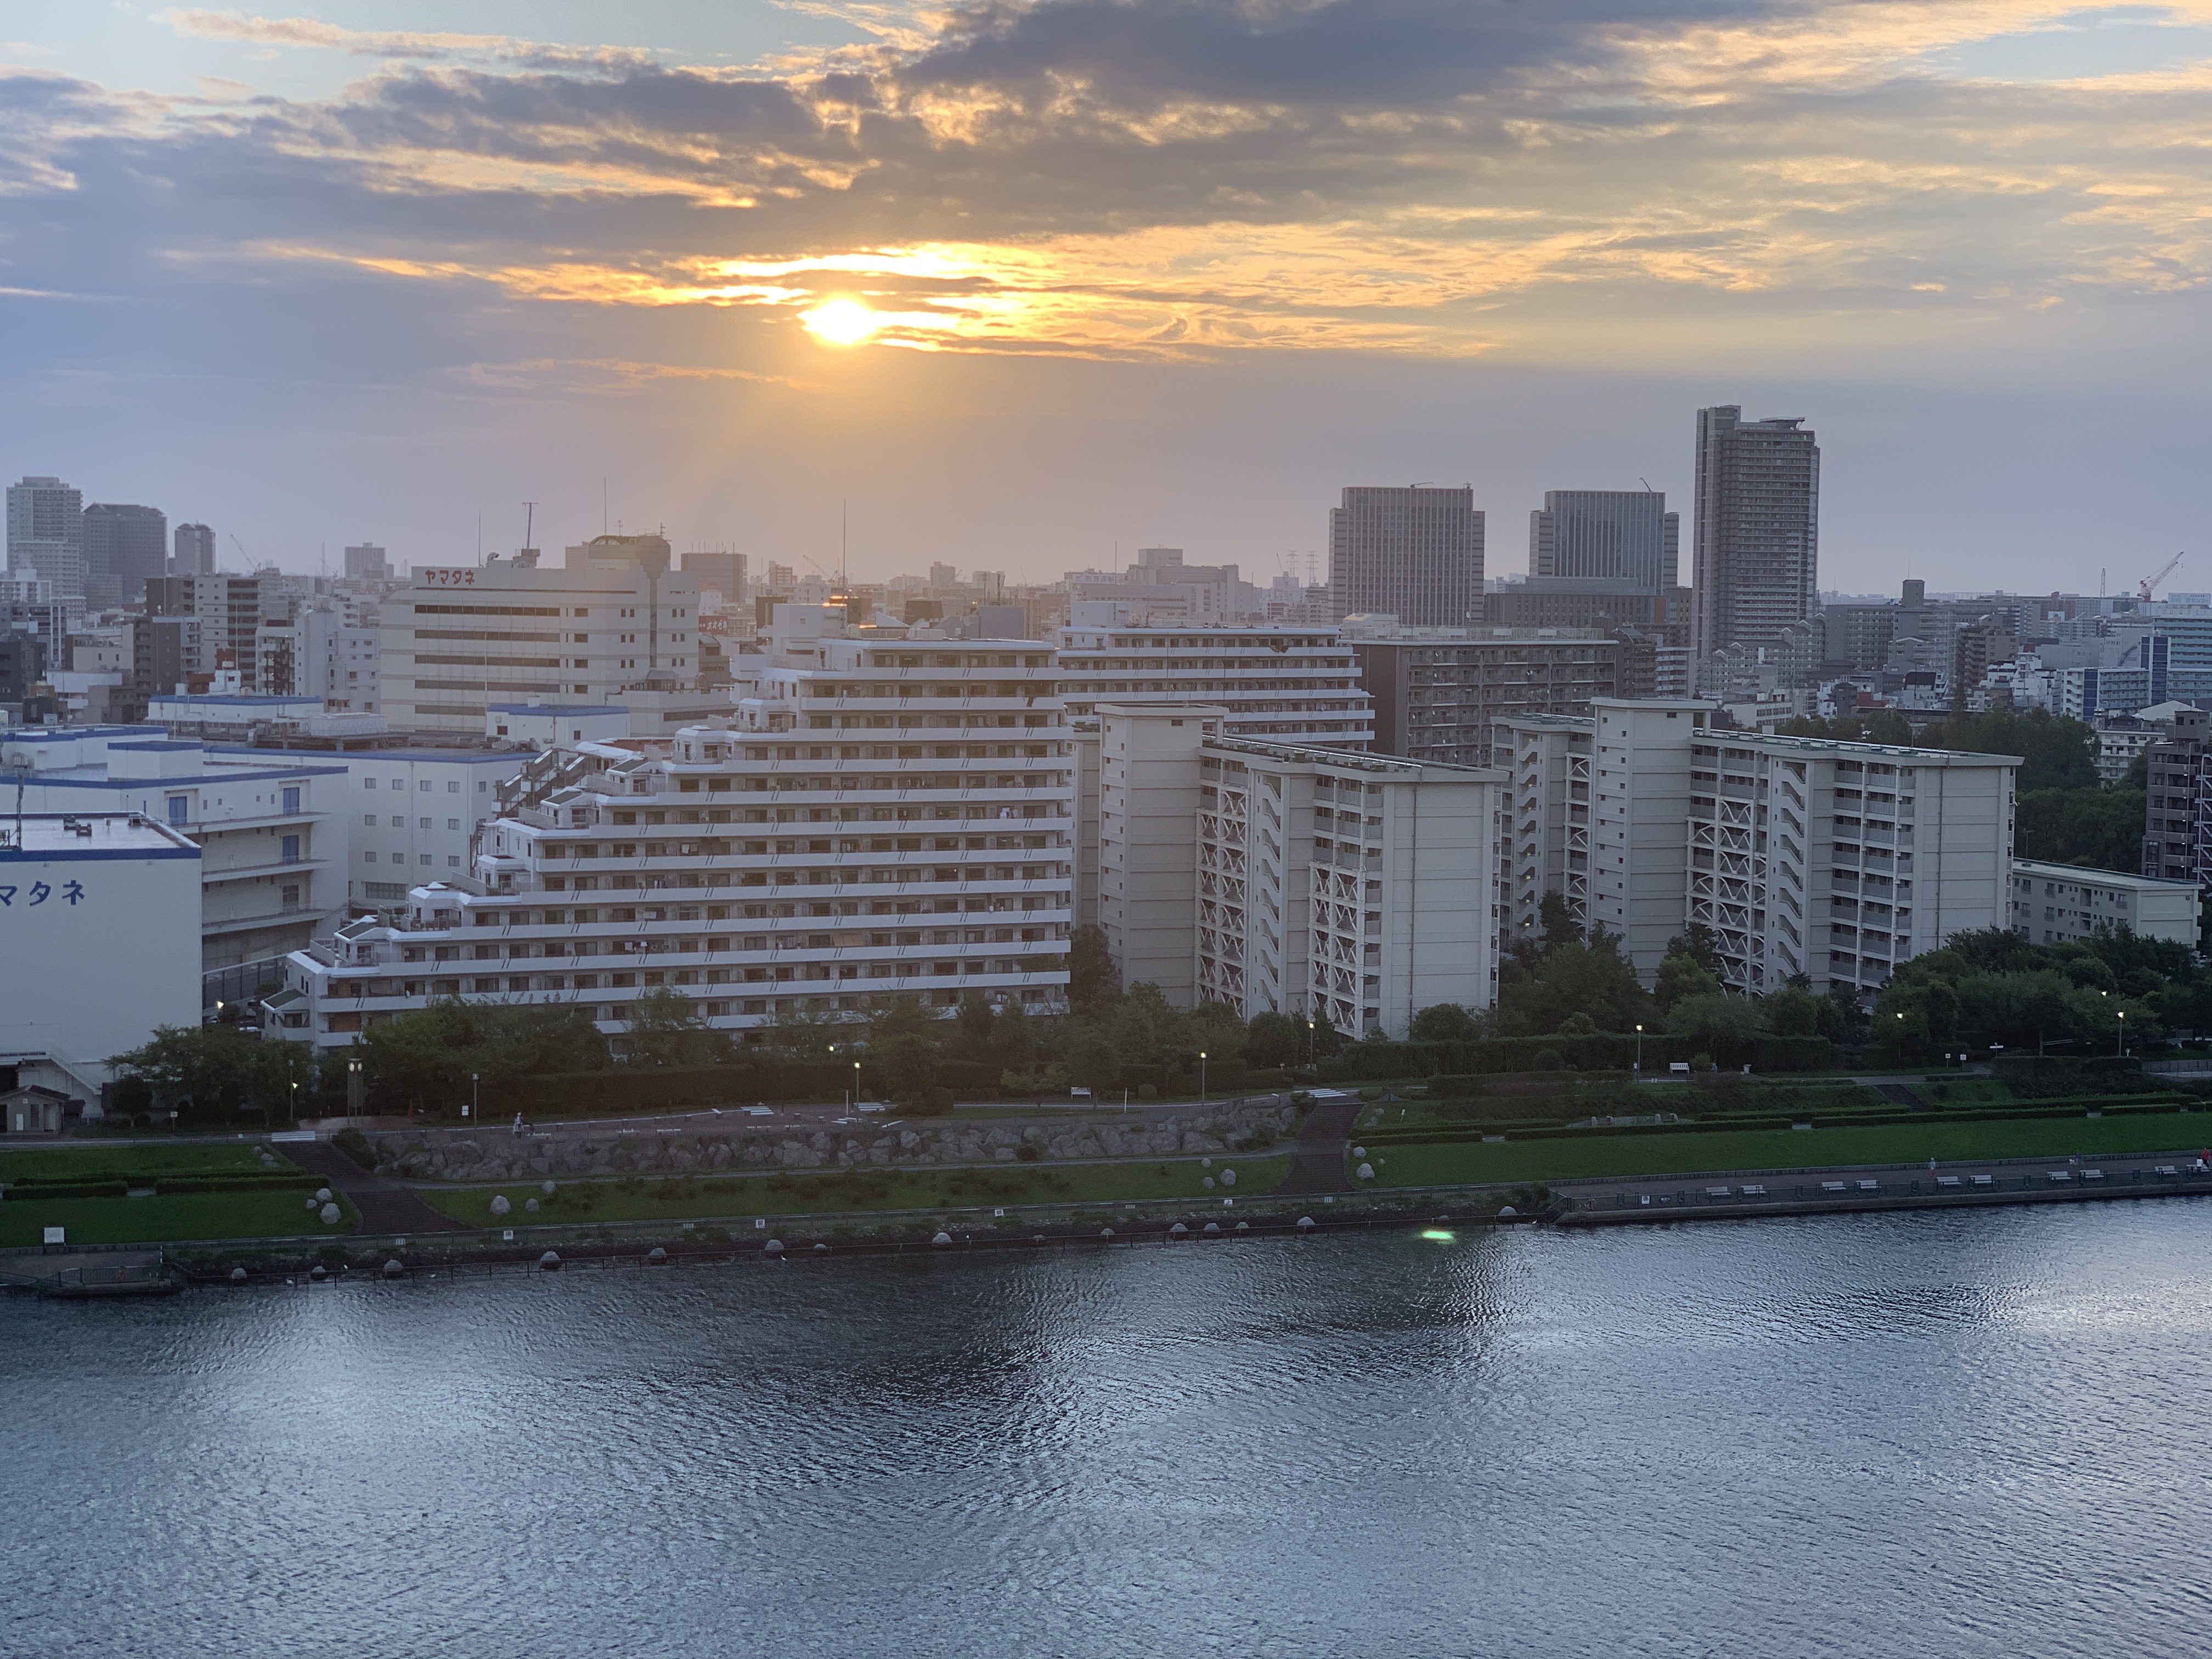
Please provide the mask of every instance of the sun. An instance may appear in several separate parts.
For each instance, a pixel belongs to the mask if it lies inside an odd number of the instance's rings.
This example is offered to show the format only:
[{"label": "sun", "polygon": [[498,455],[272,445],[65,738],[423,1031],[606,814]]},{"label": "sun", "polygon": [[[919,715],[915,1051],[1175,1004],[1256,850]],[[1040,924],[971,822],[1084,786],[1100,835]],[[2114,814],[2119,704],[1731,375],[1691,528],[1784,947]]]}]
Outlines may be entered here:
[{"label": "sun", "polygon": [[820,340],[836,346],[852,346],[866,342],[883,326],[885,319],[862,301],[848,296],[830,299],[801,315],[802,324]]}]

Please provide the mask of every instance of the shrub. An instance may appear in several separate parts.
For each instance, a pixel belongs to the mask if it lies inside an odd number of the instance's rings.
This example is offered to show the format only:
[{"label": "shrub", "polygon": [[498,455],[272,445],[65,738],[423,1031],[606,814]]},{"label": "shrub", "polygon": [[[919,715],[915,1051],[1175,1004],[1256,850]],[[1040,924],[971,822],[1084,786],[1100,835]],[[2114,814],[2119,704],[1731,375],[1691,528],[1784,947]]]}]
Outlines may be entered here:
[{"label": "shrub", "polygon": [[1041,1158],[1041,1150],[1033,1143],[1024,1141],[1017,1146],[1015,1150],[1017,1159],[1024,1162],[1036,1162]]},{"label": "shrub", "polygon": [[374,1153],[366,1136],[359,1129],[349,1127],[339,1131],[333,1139],[333,1145],[359,1167],[364,1170],[373,1170],[376,1161]]},{"label": "shrub", "polygon": [[1538,1050],[1534,1058],[1535,1068],[1544,1071],[1557,1071],[1564,1068],[1565,1061],[1558,1048],[1547,1048]]},{"label": "shrub", "polygon": [[910,1115],[919,1116],[945,1115],[951,1112],[955,1103],[953,1092],[941,1085],[925,1089],[907,1108]]}]

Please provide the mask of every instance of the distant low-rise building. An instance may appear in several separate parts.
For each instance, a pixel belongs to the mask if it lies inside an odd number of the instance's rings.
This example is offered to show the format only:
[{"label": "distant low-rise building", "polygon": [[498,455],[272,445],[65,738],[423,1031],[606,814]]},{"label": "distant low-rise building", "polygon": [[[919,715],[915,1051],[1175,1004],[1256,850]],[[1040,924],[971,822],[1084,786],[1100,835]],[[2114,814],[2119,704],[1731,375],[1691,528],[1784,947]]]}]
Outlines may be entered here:
[{"label": "distant low-rise building", "polygon": [[2196,883],[2020,859],[2013,860],[2010,924],[2014,931],[2039,945],[2054,945],[2123,930],[2197,948],[2203,897]]}]

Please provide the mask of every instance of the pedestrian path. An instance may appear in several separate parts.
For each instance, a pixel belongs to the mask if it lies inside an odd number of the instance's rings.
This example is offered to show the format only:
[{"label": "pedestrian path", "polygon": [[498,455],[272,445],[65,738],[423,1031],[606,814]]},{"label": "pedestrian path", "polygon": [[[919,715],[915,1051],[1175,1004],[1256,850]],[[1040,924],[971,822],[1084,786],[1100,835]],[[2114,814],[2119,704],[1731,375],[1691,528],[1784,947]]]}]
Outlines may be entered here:
[{"label": "pedestrian path", "polygon": [[1285,1195],[1338,1193],[1351,1189],[1346,1167],[1350,1133],[1355,1126],[1363,1102],[1316,1103],[1301,1121],[1291,1170],[1276,1193]]},{"label": "pedestrian path", "polygon": [[400,1236],[465,1230],[466,1224],[441,1212],[402,1183],[363,1170],[339,1148],[326,1141],[283,1144],[283,1153],[300,1167],[320,1176],[354,1206],[360,1216],[362,1233]]}]

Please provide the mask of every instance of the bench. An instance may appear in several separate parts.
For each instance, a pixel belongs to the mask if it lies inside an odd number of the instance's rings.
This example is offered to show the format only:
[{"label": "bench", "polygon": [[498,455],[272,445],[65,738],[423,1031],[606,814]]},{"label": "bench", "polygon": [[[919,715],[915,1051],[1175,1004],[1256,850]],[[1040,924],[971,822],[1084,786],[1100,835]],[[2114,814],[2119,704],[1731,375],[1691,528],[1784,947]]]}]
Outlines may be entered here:
[{"label": "bench", "polygon": [[1978,1187],[1989,1187],[1993,1185],[1994,1177],[1988,1175],[1973,1175],[1968,1178],[1972,1184]]},{"label": "bench", "polygon": [[1860,1191],[1880,1191],[1880,1184],[1878,1181],[1871,1179],[1862,1179],[1856,1183]]},{"label": "bench", "polygon": [[2093,1181],[2100,1181],[2104,1179],[2104,1172],[2098,1169],[2088,1169],[2081,1171],[2081,1179],[2085,1182]]},{"label": "bench", "polygon": [[1847,1190],[1845,1182],[1839,1181],[1824,1181],[1820,1183],[1822,1192],[1841,1193]]},{"label": "bench", "polygon": [[1959,1188],[1961,1185],[1961,1178],[1955,1176],[1937,1176],[1936,1183],[1939,1188]]},{"label": "bench", "polygon": [[2054,1183],[2063,1183],[2070,1182],[2073,1178],[2069,1172],[2063,1170],[2051,1170],[2046,1172],[2048,1180]]},{"label": "bench", "polygon": [[1765,1196],[1767,1193],[1766,1188],[1762,1184],[1745,1184],[1741,1190],[1743,1196]]},{"label": "bench", "polygon": [[1705,1195],[1713,1198],[1724,1198],[1731,1195],[1731,1188],[1726,1186],[1714,1186],[1705,1188]]}]

